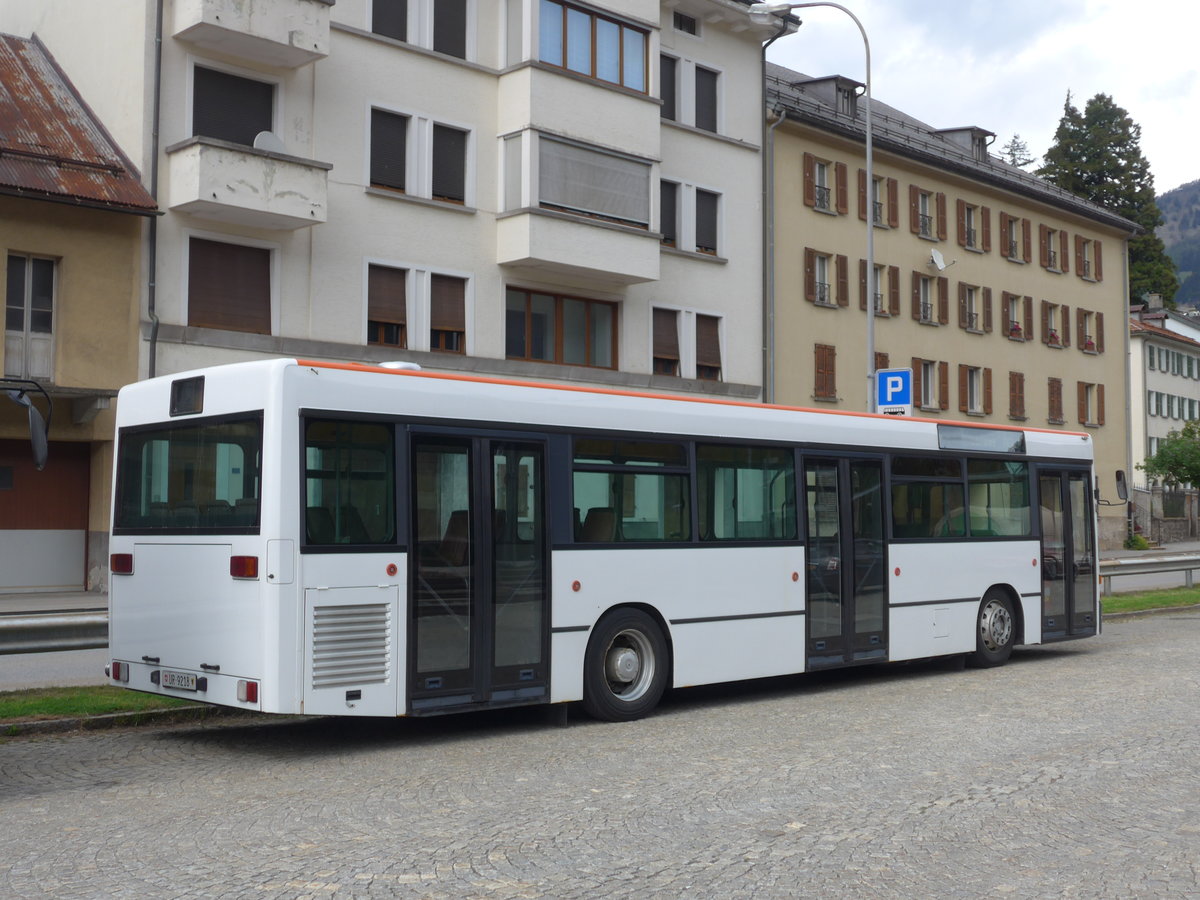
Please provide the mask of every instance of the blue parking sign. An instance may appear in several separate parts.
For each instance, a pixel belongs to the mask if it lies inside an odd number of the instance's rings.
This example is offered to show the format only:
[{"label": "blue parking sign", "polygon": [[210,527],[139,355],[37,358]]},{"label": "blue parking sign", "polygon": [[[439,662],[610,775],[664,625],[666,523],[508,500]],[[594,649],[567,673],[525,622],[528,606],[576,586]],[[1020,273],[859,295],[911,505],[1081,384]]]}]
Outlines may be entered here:
[{"label": "blue parking sign", "polygon": [[913,382],[911,369],[905,368],[881,369],[876,371],[876,408],[879,413],[897,415],[911,415],[913,402],[912,390]]}]

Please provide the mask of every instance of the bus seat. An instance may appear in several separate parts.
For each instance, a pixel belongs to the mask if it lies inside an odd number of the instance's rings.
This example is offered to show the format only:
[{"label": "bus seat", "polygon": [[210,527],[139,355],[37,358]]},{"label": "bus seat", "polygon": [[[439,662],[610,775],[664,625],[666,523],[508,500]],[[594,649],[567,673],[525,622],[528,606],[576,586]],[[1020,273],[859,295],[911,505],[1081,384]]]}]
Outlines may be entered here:
[{"label": "bus seat", "polygon": [[334,543],[335,530],[332,515],[329,509],[319,506],[311,506],[306,508],[306,529],[307,543],[314,544],[330,544]]},{"label": "bus seat", "polygon": [[595,543],[612,542],[615,538],[615,516],[613,507],[594,507],[589,509],[583,523],[581,541],[585,543]]},{"label": "bus seat", "polygon": [[199,512],[195,501],[178,501],[172,509],[173,526],[178,527],[197,527],[199,524]]},{"label": "bus seat", "polygon": [[461,566],[467,564],[469,557],[469,510],[461,509],[452,512],[448,521],[439,549],[439,553],[449,566]]},{"label": "bus seat", "polygon": [[235,524],[248,525],[256,524],[258,511],[258,500],[254,497],[245,497],[236,499],[234,506]]},{"label": "bus seat", "polygon": [[356,506],[351,505],[342,505],[339,509],[340,535],[339,533],[340,542],[354,544],[370,543],[372,539],[369,534]]}]

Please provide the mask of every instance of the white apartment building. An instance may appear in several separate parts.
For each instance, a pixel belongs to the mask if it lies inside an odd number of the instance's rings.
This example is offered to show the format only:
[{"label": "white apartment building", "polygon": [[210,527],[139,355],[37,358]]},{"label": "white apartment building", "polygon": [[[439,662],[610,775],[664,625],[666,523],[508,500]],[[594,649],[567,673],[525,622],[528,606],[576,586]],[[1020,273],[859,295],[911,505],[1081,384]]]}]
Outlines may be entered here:
[{"label": "white apartment building", "polygon": [[0,28],[42,39],[134,162],[166,215],[146,227],[147,273],[141,328],[140,375],[164,374],[215,363],[274,355],[361,361],[409,360],[428,368],[757,398],[761,389],[761,43],[771,31],[750,24],[743,0],[213,0],[0,0]]},{"label": "white apartment building", "polygon": [[1173,431],[1179,431],[1188,420],[1200,418],[1200,341],[1168,329],[1149,312],[1144,313],[1135,309],[1130,321],[1131,339],[1130,369],[1131,389],[1131,429],[1130,440],[1135,468],[1157,452],[1161,441]]}]

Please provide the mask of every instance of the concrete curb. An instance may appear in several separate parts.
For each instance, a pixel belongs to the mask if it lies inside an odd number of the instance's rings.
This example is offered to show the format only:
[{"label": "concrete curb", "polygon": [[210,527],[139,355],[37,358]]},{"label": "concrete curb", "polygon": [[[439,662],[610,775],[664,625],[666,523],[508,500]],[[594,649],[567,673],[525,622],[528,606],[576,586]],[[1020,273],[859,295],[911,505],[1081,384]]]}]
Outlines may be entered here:
[{"label": "concrete curb", "polygon": [[1179,612],[1200,611],[1200,604],[1192,604],[1194,605],[1157,608],[1143,610],[1108,613],[1103,614],[1103,621],[1119,621],[1127,619]]},{"label": "concrete curb", "polygon": [[216,718],[254,717],[261,714],[245,710],[206,705],[195,705],[167,709],[117,713],[93,716],[23,721],[0,725],[0,742],[5,738],[129,727],[187,722],[200,722]]}]

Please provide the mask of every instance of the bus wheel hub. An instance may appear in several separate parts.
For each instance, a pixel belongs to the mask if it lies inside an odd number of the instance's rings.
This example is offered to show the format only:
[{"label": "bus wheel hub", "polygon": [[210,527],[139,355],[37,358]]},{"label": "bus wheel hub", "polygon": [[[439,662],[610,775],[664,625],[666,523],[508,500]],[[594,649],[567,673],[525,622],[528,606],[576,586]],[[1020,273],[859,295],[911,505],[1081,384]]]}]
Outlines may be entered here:
[{"label": "bus wheel hub", "polygon": [[638,655],[632,648],[614,648],[609,655],[607,665],[609,680],[626,683],[634,681],[640,669],[640,661]]}]

